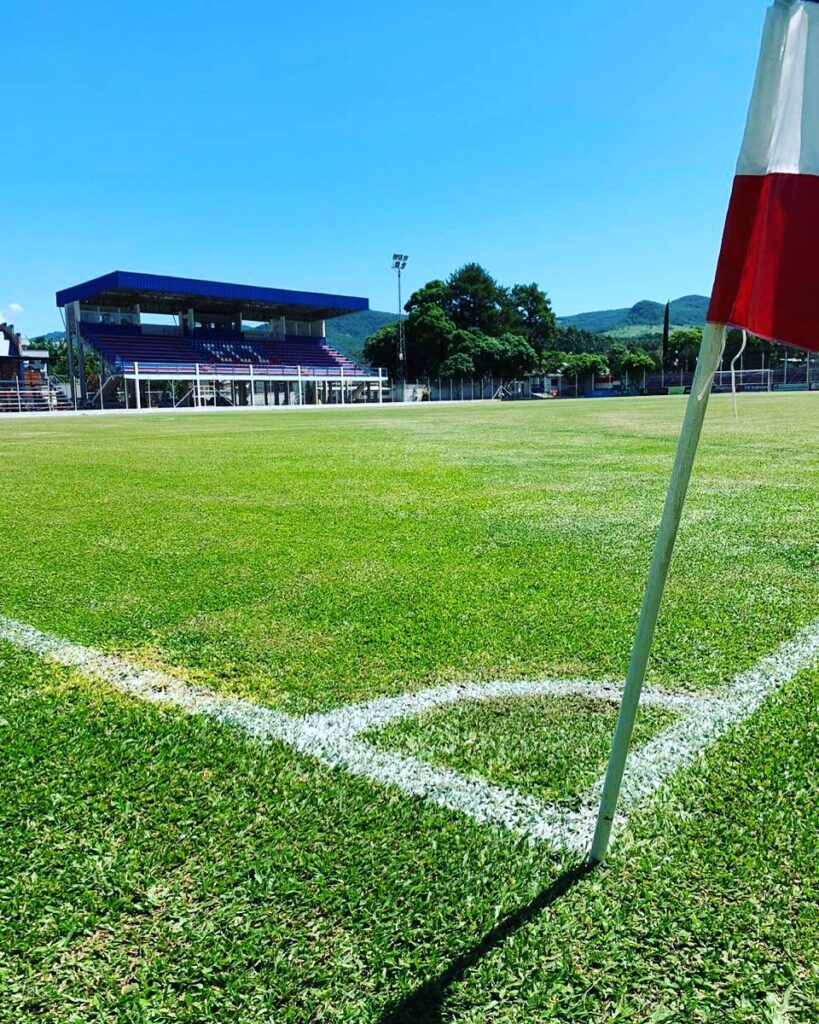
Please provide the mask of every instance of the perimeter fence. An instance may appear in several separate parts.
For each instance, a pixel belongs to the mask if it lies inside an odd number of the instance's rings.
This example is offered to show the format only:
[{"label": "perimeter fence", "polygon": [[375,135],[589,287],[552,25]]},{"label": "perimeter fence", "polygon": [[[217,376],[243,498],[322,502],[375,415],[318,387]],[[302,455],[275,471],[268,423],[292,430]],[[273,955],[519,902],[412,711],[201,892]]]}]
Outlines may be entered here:
[{"label": "perimeter fence", "polygon": [[[393,401],[420,402],[552,399],[592,397],[596,398],[626,396],[684,394],[690,390],[695,372],[675,370],[664,374],[658,372],[642,375],[635,379],[613,377],[578,379],[562,376],[488,377],[481,379],[459,378],[427,378],[404,384],[393,382],[391,392]],[[773,392],[819,390],[819,359],[775,369],[737,370],[734,376],[737,391]],[[731,370],[720,370],[715,376],[713,387],[714,392],[732,391]]]}]

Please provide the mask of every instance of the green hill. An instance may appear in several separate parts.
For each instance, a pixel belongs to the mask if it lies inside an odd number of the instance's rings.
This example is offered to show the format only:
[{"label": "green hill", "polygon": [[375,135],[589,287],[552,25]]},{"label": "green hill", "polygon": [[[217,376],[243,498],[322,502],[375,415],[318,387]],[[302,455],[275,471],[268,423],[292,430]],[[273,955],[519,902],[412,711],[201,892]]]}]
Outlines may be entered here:
[{"label": "green hill", "polygon": [[393,322],[397,314],[374,310],[365,310],[326,321],[326,335],[329,342],[338,350],[355,359],[361,358],[365,339],[385,324]]},{"label": "green hill", "polygon": [[[649,300],[642,300],[629,308],[595,311],[558,318],[563,326],[572,326],[597,333],[614,334],[626,337],[641,333],[651,333],[653,328],[662,328],[665,304]],[[676,326],[703,326],[709,301],[706,296],[690,295],[673,300],[670,305],[670,322]]]}]

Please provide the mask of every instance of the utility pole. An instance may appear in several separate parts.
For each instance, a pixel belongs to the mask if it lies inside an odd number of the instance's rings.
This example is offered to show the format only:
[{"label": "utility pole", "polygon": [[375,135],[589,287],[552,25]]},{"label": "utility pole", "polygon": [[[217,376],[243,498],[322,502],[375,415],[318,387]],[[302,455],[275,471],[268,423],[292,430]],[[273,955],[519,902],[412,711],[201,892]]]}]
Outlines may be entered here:
[{"label": "utility pole", "polygon": [[407,254],[394,253],[392,257],[392,268],[397,272],[398,314],[398,373],[402,387],[406,379],[406,355],[405,330],[402,301],[401,275],[407,264],[408,258]]}]

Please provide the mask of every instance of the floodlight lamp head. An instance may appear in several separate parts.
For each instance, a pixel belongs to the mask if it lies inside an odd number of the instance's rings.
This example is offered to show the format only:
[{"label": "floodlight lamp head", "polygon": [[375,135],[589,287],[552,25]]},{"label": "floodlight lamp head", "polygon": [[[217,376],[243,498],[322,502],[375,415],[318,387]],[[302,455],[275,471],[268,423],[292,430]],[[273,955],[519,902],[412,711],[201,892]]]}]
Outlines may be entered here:
[{"label": "floodlight lamp head", "polygon": [[406,254],[394,253],[392,257],[392,265],[394,270],[401,270],[405,269],[407,263],[408,257]]}]

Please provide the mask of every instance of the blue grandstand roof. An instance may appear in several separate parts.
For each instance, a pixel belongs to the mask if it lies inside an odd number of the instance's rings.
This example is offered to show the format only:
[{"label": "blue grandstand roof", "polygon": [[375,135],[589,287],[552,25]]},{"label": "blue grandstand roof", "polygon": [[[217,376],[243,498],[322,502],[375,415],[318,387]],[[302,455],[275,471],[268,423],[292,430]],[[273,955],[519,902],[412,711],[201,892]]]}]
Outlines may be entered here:
[{"label": "blue grandstand roof", "polygon": [[114,271],[108,274],[57,292],[56,303],[60,308],[76,300],[102,306],[117,306],[138,303],[147,311],[174,313],[192,304],[197,311],[215,313],[230,312],[240,308],[247,319],[264,320],[283,315],[293,319],[318,320],[369,309],[368,298],[255,286],[160,275]]}]

